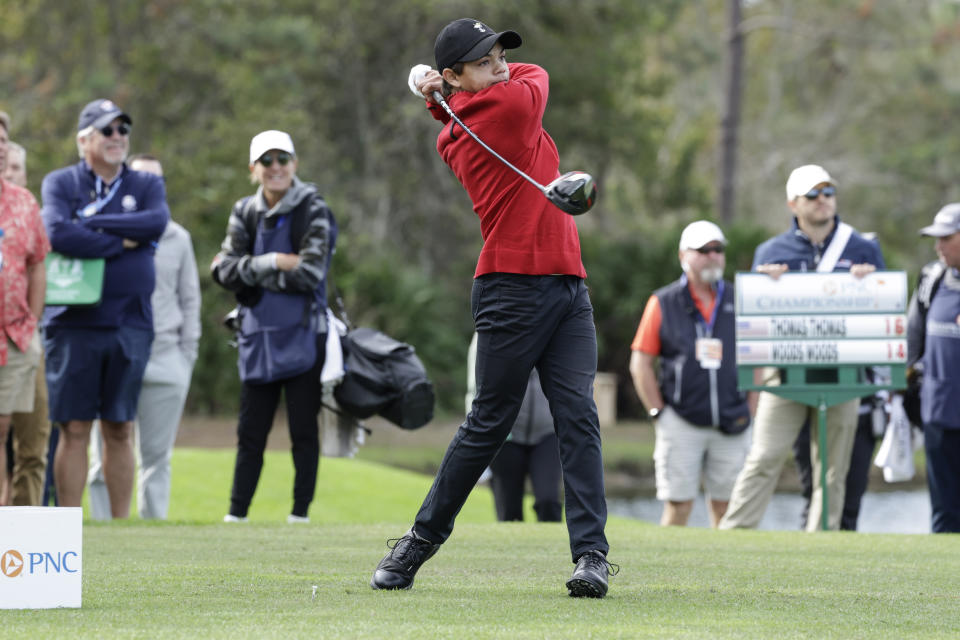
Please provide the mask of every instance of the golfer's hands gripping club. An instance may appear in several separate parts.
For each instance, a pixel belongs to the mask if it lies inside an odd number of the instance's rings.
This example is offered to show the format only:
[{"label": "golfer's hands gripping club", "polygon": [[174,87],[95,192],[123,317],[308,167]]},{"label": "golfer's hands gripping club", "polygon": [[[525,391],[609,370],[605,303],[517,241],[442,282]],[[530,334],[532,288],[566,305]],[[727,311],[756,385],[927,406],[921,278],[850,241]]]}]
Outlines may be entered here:
[{"label": "golfer's hands gripping club", "polygon": [[413,94],[418,98],[429,99],[436,101],[433,97],[434,92],[439,92],[442,88],[442,77],[438,72],[427,65],[423,64],[416,64],[411,69],[408,78],[408,86]]}]

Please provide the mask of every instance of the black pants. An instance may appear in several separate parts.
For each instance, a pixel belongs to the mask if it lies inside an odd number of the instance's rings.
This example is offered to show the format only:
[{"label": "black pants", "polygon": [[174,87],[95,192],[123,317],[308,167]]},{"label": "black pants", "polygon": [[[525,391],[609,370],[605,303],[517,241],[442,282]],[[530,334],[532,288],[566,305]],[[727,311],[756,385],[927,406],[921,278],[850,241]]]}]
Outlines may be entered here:
[{"label": "black pants", "polygon": [[511,441],[506,442],[490,465],[492,473],[491,487],[494,495],[497,517],[501,521],[522,521],[526,478],[529,474],[534,495],[534,510],[539,522],[559,522],[562,518],[562,509],[560,497],[562,474],[558,450],[558,441],[555,434],[550,434],[534,445],[522,444]]},{"label": "black pants", "polygon": [[238,448],[230,501],[230,514],[240,517],[246,516],[258,483],[263,464],[263,456],[282,390],[284,394],[295,471],[292,514],[305,517],[314,496],[320,451],[318,416],[321,405],[320,373],[324,362],[326,333],[318,336],[317,361],[312,369],[300,375],[264,384],[242,384],[241,403],[237,430]]},{"label": "black pants", "polygon": [[54,458],[59,439],[60,427],[54,426],[51,430],[48,446],[47,461],[44,485],[40,506],[59,506],[54,479],[53,466]]},{"label": "black pants", "polygon": [[597,345],[592,306],[583,280],[573,276],[532,276],[509,274],[488,274],[475,279],[472,294],[472,309],[478,336],[476,368],[477,394],[470,411],[448,448],[435,479],[415,519],[415,533],[435,543],[443,543],[452,532],[454,520],[480,476],[501,447],[516,421],[532,367],[536,366],[555,421],[564,476],[566,518],[573,559],[590,550],[609,551],[604,531],[606,517],[600,435],[596,407],[592,396],[597,362]]},{"label": "black pants", "polygon": [[[876,443],[873,431],[872,415],[868,412],[859,415],[848,473],[846,478],[844,504],[840,524],[840,530],[856,531],[861,502],[868,485],[870,468]],[[794,445],[794,453],[805,504],[801,520],[801,529],[805,529],[812,495],[812,467],[810,457],[810,427],[808,421],[803,427]]]},{"label": "black pants", "polygon": [[931,519],[931,529],[933,533],[960,533],[960,430],[944,428],[937,424],[924,424],[924,439],[927,476],[932,510]]}]

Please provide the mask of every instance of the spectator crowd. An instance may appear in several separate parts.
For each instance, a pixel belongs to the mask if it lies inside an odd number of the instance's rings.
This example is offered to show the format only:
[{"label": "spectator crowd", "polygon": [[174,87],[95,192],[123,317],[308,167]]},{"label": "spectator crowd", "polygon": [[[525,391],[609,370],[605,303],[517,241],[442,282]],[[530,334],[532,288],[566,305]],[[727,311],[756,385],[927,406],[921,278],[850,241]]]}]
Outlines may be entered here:
[{"label": "spectator crowd", "polygon": [[[0,111],[0,322],[6,338],[0,348],[0,505],[80,505],[86,488],[93,518],[129,518],[135,485],[140,518],[168,517],[173,448],[200,342],[200,285],[190,231],[170,218],[161,159],[148,155],[129,156],[133,118],[109,99],[97,99],[81,108],[75,133],[79,161],[43,177],[40,204],[27,189],[27,150],[10,139],[11,117]],[[738,389],[734,284],[725,278],[727,237],[715,223],[698,219],[683,229],[678,249],[679,277],[656,290],[645,304],[631,349],[630,370],[635,388],[655,425],[655,475],[663,525],[685,525],[700,488],[706,491],[710,524],[718,529],[756,528],[767,507],[785,462],[793,454],[808,498],[805,528],[855,529],[874,449],[886,423],[887,394],[866,395],[827,408],[825,435],[819,433],[817,409],[776,394],[780,370],[758,368],[756,382],[766,390],[746,393]],[[237,457],[226,522],[244,522],[262,469],[264,445],[282,394],[285,398],[296,472],[289,523],[308,522],[319,462],[320,375],[329,341],[325,278],[336,243],[337,223],[315,185],[300,180],[294,142],[285,132],[269,130],[252,137],[248,165],[256,193],[238,200],[229,216],[227,236],[211,268],[213,280],[237,296],[241,389]],[[937,258],[924,268],[909,301],[907,370],[914,428],[923,435],[934,532],[960,532],[960,413],[952,403],[960,388],[960,202],[945,205],[919,234],[933,239]],[[756,247],[752,270],[777,281],[786,272],[848,272],[857,279],[886,268],[877,238],[852,228],[838,215],[839,184],[823,166],[798,166],[786,180],[787,229]],[[561,456],[568,484],[587,468],[574,465],[541,388],[542,360],[503,389],[471,388],[466,409],[494,406],[507,394],[519,415],[505,447],[489,442],[498,518],[521,519],[525,474],[533,478],[539,520],[560,521]],[[89,274],[99,294],[94,303],[50,302],[53,291],[85,283]],[[483,456],[461,464],[471,468],[452,490],[458,502],[488,463]],[[506,262],[478,275],[478,282],[517,287]],[[485,373],[497,363],[485,333],[470,353]],[[442,87],[440,74],[420,80],[422,90]],[[442,542],[454,517],[444,510],[442,531],[434,537]],[[430,108],[435,118],[447,123],[446,114]],[[598,461],[591,459],[590,473],[599,474]],[[589,544],[604,548],[602,534]],[[432,549],[412,532],[409,539]],[[579,257],[570,269],[579,277]],[[558,347],[558,360],[571,353]],[[829,513],[820,512],[826,494]]]}]

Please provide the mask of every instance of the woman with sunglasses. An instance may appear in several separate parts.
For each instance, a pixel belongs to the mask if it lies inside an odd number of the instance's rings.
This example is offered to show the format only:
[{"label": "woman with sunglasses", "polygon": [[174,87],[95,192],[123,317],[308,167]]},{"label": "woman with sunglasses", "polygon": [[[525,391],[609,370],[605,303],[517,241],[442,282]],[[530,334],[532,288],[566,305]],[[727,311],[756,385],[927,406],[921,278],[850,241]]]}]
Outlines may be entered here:
[{"label": "woman with sunglasses", "polygon": [[326,323],[326,278],[338,231],[334,217],[314,185],[302,182],[296,175],[298,163],[291,137],[283,131],[269,130],[259,133],[251,140],[249,162],[251,182],[258,185],[257,192],[238,201],[231,212],[226,237],[211,267],[214,280],[235,293],[239,304],[238,365],[242,386],[238,428],[238,447],[229,510],[224,522],[244,522],[260,476],[267,438],[283,390],[285,398],[295,472],[292,509],[287,521],[291,523],[309,522],[308,509],[314,495],[320,450],[318,424],[321,397],[320,376],[325,354]]}]

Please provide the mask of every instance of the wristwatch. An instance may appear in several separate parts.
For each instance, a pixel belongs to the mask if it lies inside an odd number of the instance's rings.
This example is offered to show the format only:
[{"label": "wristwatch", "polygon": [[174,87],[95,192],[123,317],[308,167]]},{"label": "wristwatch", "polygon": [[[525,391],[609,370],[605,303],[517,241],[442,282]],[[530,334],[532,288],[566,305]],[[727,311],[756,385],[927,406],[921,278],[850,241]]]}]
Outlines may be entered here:
[{"label": "wristwatch", "polygon": [[649,417],[653,419],[657,418],[662,409],[657,408],[649,408],[648,413]]}]

